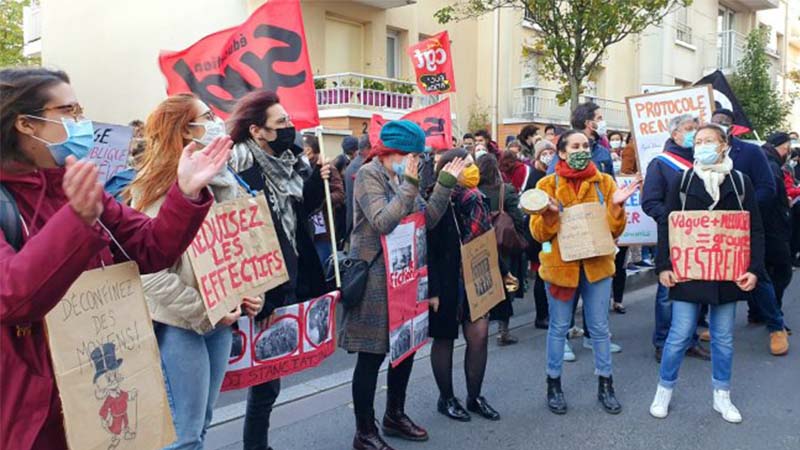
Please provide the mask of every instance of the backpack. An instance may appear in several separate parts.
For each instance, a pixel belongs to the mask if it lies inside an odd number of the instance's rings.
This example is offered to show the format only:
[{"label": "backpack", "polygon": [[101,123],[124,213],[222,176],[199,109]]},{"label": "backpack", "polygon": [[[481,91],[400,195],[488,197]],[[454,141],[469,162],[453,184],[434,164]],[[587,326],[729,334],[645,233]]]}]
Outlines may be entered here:
[{"label": "backpack", "polygon": [[1,182],[0,184],[0,228],[7,242],[18,252],[22,246],[23,239],[22,230],[22,225],[18,208],[15,200],[10,192]]},{"label": "backpack", "polygon": [[512,217],[504,210],[505,190],[505,184],[501,183],[499,199],[499,210],[490,214],[499,248],[506,252],[514,254],[521,252],[527,248],[528,244],[523,235],[518,232],[516,228]]},{"label": "backpack", "polygon": [[[693,176],[693,169],[683,171],[680,186],[680,195],[681,205],[685,205],[688,187],[688,185],[691,180],[691,175],[687,182],[687,173],[691,170]],[[738,196],[740,205],[743,207],[745,198],[745,185],[743,173],[737,170],[734,170],[738,177],[741,189],[737,188],[735,182],[731,179]]]}]

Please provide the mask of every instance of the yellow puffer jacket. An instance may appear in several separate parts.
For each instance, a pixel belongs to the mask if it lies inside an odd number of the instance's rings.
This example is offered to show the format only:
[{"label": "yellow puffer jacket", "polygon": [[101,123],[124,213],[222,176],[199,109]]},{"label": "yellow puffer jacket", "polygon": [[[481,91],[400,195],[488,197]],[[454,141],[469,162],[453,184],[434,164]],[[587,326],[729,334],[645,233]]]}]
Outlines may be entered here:
[{"label": "yellow puffer jacket", "polygon": [[[551,242],[551,250],[548,254],[544,250],[540,252],[540,265],[539,274],[544,281],[563,287],[574,288],[578,286],[582,266],[588,280],[592,283],[611,276],[615,273],[615,255],[601,256],[578,261],[566,262],[562,260],[557,238],[560,225],[558,215],[548,214],[549,218],[538,214],[531,216],[530,227],[533,237],[540,243]],[[595,182],[603,194],[607,212],[607,218],[612,235],[616,239],[624,232],[626,221],[624,206],[613,205],[611,200],[618,186],[612,177],[599,171],[595,175],[583,181],[577,195],[565,178],[559,176],[558,189],[556,188],[555,174],[544,177],[538,182],[536,187],[563,204],[565,208],[583,203],[599,202]]]}]

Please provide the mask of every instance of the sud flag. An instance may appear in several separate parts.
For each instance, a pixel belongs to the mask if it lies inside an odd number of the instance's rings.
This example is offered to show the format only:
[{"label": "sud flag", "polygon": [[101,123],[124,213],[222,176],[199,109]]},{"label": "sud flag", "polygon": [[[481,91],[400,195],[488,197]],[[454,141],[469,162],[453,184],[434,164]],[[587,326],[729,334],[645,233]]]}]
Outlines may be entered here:
[{"label": "sud flag", "polygon": [[448,31],[445,31],[418,43],[408,48],[407,52],[410,56],[415,69],[417,85],[422,93],[429,95],[435,95],[456,91]]},{"label": "sud flag", "polygon": [[[426,137],[426,146],[436,150],[444,150],[452,148],[452,120],[449,98],[435,104],[409,113],[400,118],[403,120],[408,120],[413,122],[420,126],[425,133]],[[375,145],[380,142],[380,132],[383,125],[388,121],[379,114],[373,114],[369,128],[369,140]]]},{"label": "sud flag", "polygon": [[707,84],[711,84],[714,90],[713,96],[715,104],[715,109],[727,109],[733,112],[734,116],[732,134],[736,136],[750,132],[752,129],[752,125],[746,115],[729,85],[724,75],[719,69],[695,83],[695,86]]},{"label": "sud flag", "polygon": [[259,8],[241,25],[223,30],[207,36],[186,49],[179,51],[162,51],[159,57],[160,68],[167,80],[167,94],[171,95],[183,92],[193,92],[221,117],[228,118],[237,100],[253,90],[268,90],[276,92],[298,128],[309,128],[319,125],[319,118],[312,75],[299,0],[269,0]]}]

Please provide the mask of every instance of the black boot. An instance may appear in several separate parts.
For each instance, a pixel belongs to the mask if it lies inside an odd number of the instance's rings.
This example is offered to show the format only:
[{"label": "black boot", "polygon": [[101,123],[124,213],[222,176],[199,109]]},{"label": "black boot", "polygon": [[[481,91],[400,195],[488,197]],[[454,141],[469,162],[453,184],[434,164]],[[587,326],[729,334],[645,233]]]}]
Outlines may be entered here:
[{"label": "black boot", "polygon": [[423,428],[415,424],[404,412],[405,397],[390,397],[387,398],[386,412],[383,419],[382,426],[383,433],[387,436],[396,437],[411,441],[427,441],[429,437],[427,431]]},{"label": "black boot", "polygon": [[598,399],[605,410],[610,414],[619,414],[623,408],[615,396],[613,385],[613,377],[604,377],[600,376],[599,378]]},{"label": "black boot", "polygon": [[548,375],[547,380],[547,401],[549,410],[555,414],[562,415],[567,413],[567,406],[561,386],[561,382],[560,377],[556,378],[550,378]]},{"label": "black boot", "polygon": [[353,442],[353,450],[394,450],[381,437],[375,422],[374,416],[372,414],[362,417],[356,416],[356,422],[357,430]]}]

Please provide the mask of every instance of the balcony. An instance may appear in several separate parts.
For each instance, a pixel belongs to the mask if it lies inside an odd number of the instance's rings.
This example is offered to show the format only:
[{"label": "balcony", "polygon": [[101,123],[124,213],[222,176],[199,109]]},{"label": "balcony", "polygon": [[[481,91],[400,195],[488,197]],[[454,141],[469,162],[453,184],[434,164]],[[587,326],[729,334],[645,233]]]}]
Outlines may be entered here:
[{"label": "balcony", "polygon": [[23,56],[28,57],[37,55],[41,53],[42,18],[40,5],[36,2],[32,2],[30,6],[23,7],[23,39],[24,43],[23,52]]},{"label": "balcony", "polygon": [[[739,62],[744,55],[747,43],[747,36],[732,30],[717,33],[717,67],[724,72],[729,73],[734,72],[737,67]],[[767,46],[765,48],[766,54],[769,55],[773,73],[780,64],[781,55],[778,49]]]},{"label": "balcony", "polygon": [[[540,123],[569,124],[571,112],[568,104],[561,105],[556,97],[559,91],[535,86],[523,86],[516,89],[515,94],[513,118]],[[620,101],[611,100],[589,95],[584,95],[580,97],[580,102],[592,101],[599,105],[609,128],[616,130],[625,130],[629,127],[625,103]]]},{"label": "balcony", "polygon": [[385,111],[403,113],[434,104],[438,101],[438,96],[423,95],[418,92],[415,83],[400,80],[348,72],[314,77],[316,96],[318,106],[321,111],[343,109],[367,110],[377,112]]},{"label": "balcony", "polygon": [[745,8],[751,11],[767,10],[770,9],[778,8],[780,1],[778,0],[738,0],[738,3],[742,5]]},{"label": "balcony", "polygon": [[416,0],[354,0],[354,3],[356,3],[384,10],[408,5],[416,3]]}]

